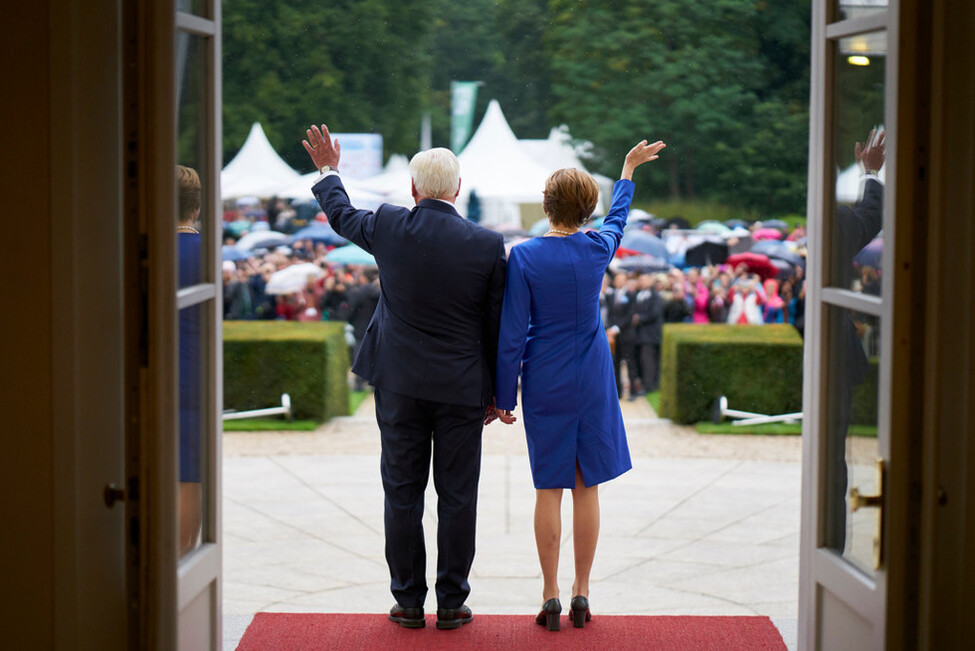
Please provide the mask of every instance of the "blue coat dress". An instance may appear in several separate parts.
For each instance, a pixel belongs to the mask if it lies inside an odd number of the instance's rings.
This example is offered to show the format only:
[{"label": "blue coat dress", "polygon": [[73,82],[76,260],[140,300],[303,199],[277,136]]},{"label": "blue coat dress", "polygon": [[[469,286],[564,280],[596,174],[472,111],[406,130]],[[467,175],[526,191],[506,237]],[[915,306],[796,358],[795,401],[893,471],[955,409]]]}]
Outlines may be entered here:
[{"label": "blue coat dress", "polygon": [[506,286],[502,308],[497,367],[497,408],[514,409],[520,372],[522,382],[523,416],[534,483],[538,489],[575,488],[575,468],[578,463],[586,487],[613,479],[632,467],[617,395],[612,359],[600,313],[598,301],[603,275],[619,244],[633,194],[633,181],[619,180],[614,187],[612,206],[599,232],[578,233],[565,237],[538,237],[512,247],[508,260]]}]

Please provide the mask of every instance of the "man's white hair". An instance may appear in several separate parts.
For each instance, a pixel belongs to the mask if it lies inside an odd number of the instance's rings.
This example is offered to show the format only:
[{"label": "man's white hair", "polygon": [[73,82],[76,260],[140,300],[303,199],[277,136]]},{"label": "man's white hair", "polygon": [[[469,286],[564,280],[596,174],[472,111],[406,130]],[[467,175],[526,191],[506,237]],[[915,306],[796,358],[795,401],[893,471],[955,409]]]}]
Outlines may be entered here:
[{"label": "man's white hair", "polygon": [[440,147],[431,149],[417,153],[411,160],[409,165],[410,173],[418,194],[423,197],[453,200],[458,191],[460,167],[457,157],[449,149]]}]

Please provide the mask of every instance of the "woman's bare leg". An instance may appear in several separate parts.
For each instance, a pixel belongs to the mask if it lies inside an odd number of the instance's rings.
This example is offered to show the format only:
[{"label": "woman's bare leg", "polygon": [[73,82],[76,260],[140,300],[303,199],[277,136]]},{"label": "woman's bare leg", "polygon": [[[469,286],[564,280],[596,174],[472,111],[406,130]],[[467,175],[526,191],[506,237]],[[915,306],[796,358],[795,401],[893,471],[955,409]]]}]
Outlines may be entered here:
[{"label": "woman's bare leg", "polygon": [[559,597],[558,578],[558,571],[561,531],[561,509],[562,489],[537,489],[536,494],[536,501],[534,517],[534,525],[537,549],[544,581],[543,592],[543,602],[549,599]]},{"label": "woman's bare leg", "polygon": [[598,484],[587,488],[583,481],[581,473],[577,465],[576,472],[576,487],[572,490],[573,502],[573,534],[575,573],[575,578],[572,590],[572,596],[581,595],[588,598],[589,592],[589,580],[599,533],[599,517]]}]

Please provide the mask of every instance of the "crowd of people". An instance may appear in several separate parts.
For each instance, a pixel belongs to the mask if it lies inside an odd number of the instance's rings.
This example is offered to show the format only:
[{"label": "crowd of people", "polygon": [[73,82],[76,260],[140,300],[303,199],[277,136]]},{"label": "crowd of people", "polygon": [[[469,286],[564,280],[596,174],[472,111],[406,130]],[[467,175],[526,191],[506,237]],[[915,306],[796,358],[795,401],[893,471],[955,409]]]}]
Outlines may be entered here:
[{"label": "crowd of people", "polygon": [[618,394],[623,397],[625,383],[620,370],[625,365],[630,399],[657,390],[659,383],[659,363],[663,323],[726,323],[737,324],[790,323],[802,333],[804,320],[805,286],[802,267],[797,267],[794,274],[782,280],[771,278],[763,280],[742,265],[732,270],[727,264],[673,270],[668,273],[607,273],[600,298],[603,320],[613,348]]}]

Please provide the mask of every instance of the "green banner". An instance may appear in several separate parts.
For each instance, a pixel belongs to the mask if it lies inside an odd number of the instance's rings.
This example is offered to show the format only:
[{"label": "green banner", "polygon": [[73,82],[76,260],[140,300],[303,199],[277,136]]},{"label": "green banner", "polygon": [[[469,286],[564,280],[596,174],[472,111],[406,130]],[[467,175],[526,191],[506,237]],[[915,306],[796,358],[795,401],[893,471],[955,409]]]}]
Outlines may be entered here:
[{"label": "green banner", "polygon": [[463,82],[451,81],[451,129],[450,148],[455,154],[459,154],[468,141],[472,131],[477,92],[478,82]]}]

